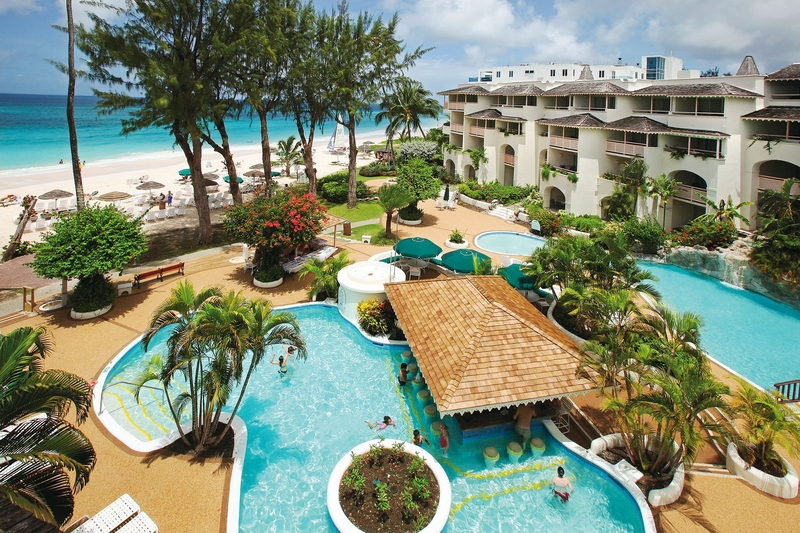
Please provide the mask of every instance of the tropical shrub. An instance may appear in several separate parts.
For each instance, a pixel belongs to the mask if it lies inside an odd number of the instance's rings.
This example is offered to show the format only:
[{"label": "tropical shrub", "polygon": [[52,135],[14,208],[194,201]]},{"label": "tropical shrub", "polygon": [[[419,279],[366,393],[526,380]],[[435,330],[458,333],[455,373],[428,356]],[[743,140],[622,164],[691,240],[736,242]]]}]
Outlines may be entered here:
[{"label": "tropical shrub", "polygon": [[[317,194],[328,202],[337,204],[347,202],[348,198],[349,170],[342,170],[323,177],[317,181]],[[371,196],[371,192],[368,186],[364,182],[358,181],[356,184],[356,194],[357,198],[365,198]]]},{"label": "tropical shrub", "polygon": [[527,211],[532,220],[536,220],[540,223],[542,236],[547,237],[557,236],[565,231],[565,226],[561,217],[561,214],[553,212],[540,206],[532,205],[533,206],[528,206]]},{"label": "tropical shrub", "polygon": [[666,238],[661,226],[655,218],[647,217],[640,219],[633,217],[625,221],[622,226],[626,241],[630,247],[638,245],[643,253],[649,254],[653,254],[657,253],[659,248],[663,246]]},{"label": "tropical shrub", "polygon": [[421,220],[424,214],[424,211],[416,206],[416,204],[412,204],[404,207],[398,210],[399,216],[404,220],[412,221]]},{"label": "tropical shrub", "polygon": [[337,299],[339,290],[338,273],[347,266],[354,262],[349,260],[347,251],[343,251],[330,259],[324,260],[315,259],[304,264],[299,273],[297,278],[301,279],[309,274],[315,274],[309,291],[308,296],[313,302],[318,296],[323,294],[327,297]]},{"label": "tropical shrub", "polygon": [[431,165],[421,158],[412,158],[398,166],[397,181],[397,186],[401,187],[409,191],[412,195],[414,199],[414,207],[417,202],[437,197],[441,189],[441,182],[434,177]]},{"label": "tropical shrub", "polygon": [[359,174],[366,177],[381,176],[396,176],[396,169],[393,164],[382,161],[374,161],[359,169]]},{"label": "tropical shrub", "polygon": [[403,164],[414,158],[421,159],[430,164],[435,163],[441,156],[441,152],[436,142],[420,140],[413,140],[402,143],[398,147],[395,154],[395,158],[398,164]]},{"label": "tropical shrub", "polygon": [[482,201],[490,202],[495,200],[499,203],[506,205],[525,200],[533,195],[538,195],[538,188],[534,186],[525,186],[503,185],[496,181],[487,183],[480,183],[475,180],[470,180],[459,185],[459,192],[471,198]]},{"label": "tropical shrub", "polygon": [[760,196],[758,205],[760,226],[750,256],[752,262],[760,271],[774,280],[779,280],[794,284],[796,288],[800,287],[800,194],[792,194],[792,190],[800,181],[796,179],[786,179],[780,190],[765,190]]},{"label": "tropical shrub", "polygon": [[449,235],[448,239],[453,243],[458,244],[460,244],[464,242],[464,238],[462,233],[457,229],[454,229]]},{"label": "tropical shrub", "polygon": [[564,212],[563,211],[560,215],[564,225],[579,231],[592,234],[597,232],[600,229],[605,226],[606,222],[596,215],[589,215],[585,214],[581,215],[576,215]]},{"label": "tropical shrub", "polygon": [[85,278],[81,278],[77,284],[70,299],[70,303],[75,312],[89,312],[104,308],[113,303],[116,295],[115,289],[112,283],[102,274],[96,274]]},{"label": "tropical shrub", "polygon": [[258,268],[253,278],[262,283],[265,283],[277,281],[283,278],[284,274],[283,268],[278,264],[272,264],[271,265],[267,265],[263,268]]},{"label": "tropical shrub", "polygon": [[[360,327],[368,334],[374,336],[380,336],[388,334],[390,329],[390,324],[389,320],[391,317],[388,311],[392,306],[384,304],[376,299],[364,300],[358,303],[356,309]],[[392,309],[391,314],[395,314]]]},{"label": "tropical shrub", "polygon": [[737,231],[732,221],[728,221],[716,220],[712,218],[697,218],[677,232],[673,232],[672,237],[672,243],[684,246],[703,246],[710,250],[713,250],[720,247],[727,247],[734,242],[737,235]]}]

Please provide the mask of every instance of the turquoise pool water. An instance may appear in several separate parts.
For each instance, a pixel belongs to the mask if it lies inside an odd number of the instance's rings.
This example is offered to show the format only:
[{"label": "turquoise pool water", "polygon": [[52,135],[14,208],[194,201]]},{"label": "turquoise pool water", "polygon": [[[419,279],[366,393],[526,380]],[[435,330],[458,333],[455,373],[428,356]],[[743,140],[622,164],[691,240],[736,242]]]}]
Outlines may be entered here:
[{"label": "turquoise pool water", "polygon": [[676,310],[697,313],[703,317],[703,326],[701,330],[701,344],[713,358],[768,390],[777,382],[800,378],[800,311],[755,293],[736,288],[709,277],[669,265],[641,262],[641,266],[652,272],[659,280],[656,286],[667,303]]},{"label": "turquoise pool water", "polygon": [[[354,446],[379,435],[410,441],[413,428],[418,427],[434,445],[426,448],[443,464],[453,485],[453,506],[447,531],[543,531],[550,528],[579,532],[637,532],[643,530],[641,515],[632,497],[619,484],[554,441],[540,427],[533,432],[546,442],[546,452],[535,459],[528,448],[517,466],[510,463],[505,448],[514,435],[494,433],[464,442],[452,420],[444,420],[451,428],[452,445],[448,459],[441,456],[437,437],[429,430],[434,418],[427,418],[411,384],[401,391],[395,378],[404,347],[379,346],[364,339],[353,326],[342,319],[335,307],[301,306],[290,309],[298,318],[310,352],[307,363],[297,362],[287,378],[279,378],[276,365],[264,364],[248,386],[247,396],[238,414],[246,421],[249,437],[241,488],[240,532],[335,531],[327,513],[325,501],[327,480],[337,461]],[[108,387],[103,400],[119,422],[129,428],[135,420],[140,438],[145,432],[158,437],[159,426],[171,429],[156,393],[146,396],[146,408],[136,407],[124,383]],[[112,371],[110,382],[129,379],[150,355],[164,349],[163,342],[152,345],[149,356],[136,347]],[[559,504],[547,487],[558,465],[563,465],[577,488],[568,505]],[[487,471],[481,451],[489,444],[501,450],[501,459],[496,468]],[[380,432],[369,429],[364,420],[376,420],[387,414],[393,417],[397,426]]]},{"label": "turquoise pool water", "polygon": [[475,246],[484,250],[500,254],[524,256],[529,256],[537,249],[541,247],[545,244],[545,240],[528,234],[506,231],[494,231],[480,234],[475,238]]}]

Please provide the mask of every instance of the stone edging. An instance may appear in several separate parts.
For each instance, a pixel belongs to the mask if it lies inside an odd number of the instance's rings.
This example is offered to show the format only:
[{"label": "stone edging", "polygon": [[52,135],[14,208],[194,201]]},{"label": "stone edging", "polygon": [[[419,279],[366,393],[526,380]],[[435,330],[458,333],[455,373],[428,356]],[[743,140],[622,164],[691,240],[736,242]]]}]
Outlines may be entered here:
[{"label": "stone edging", "polygon": [[343,475],[352,462],[351,454],[360,455],[368,452],[371,445],[377,445],[390,449],[395,443],[403,443],[406,453],[417,454],[423,458],[426,464],[432,471],[439,485],[439,503],[435,514],[431,522],[419,533],[439,533],[445,528],[449,515],[452,502],[452,491],[449,479],[443,468],[429,452],[411,443],[389,439],[376,439],[359,444],[343,456],[333,469],[327,485],[327,508],[334,525],[340,533],[361,533],[360,529],[353,525],[344,513],[339,500],[339,488]]},{"label": "stone edging", "polygon": [[548,320],[552,323],[563,333],[571,340],[580,348],[586,343],[586,340],[572,333],[559,324],[554,318],[553,315],[554,310],[558,302],[554,302],[554,303],[550,305],[547,311],[547,316]]},{"label": "stone edging", "polygon": [[280,279],[268,282],[261,282],[254,278],[253,279],[253,284],[255,287],[268,289],[269,288],[274,288],[279,286],[283,283],[284,279],[282,276]]},{"label": "stone edging", "polygon": [[730,442],[726,450],[726,466],[729,471],[761,491],[779,498],[790,499],[795,498],[798,494],[798,474],[791,464],[782,457],[780,457],[787,469],[787,474],[782,478],[770,475],[753,467],[748,466],[738,453],[735,443]]},{"label": "stone edging", "polygon": [[421,225],[422,221],[422,219],[416,220],[407,220],[403,219],[398,215],[397,219],[398,223],[404,224],[405,225],[412,226]]},{"label": "stone edging", "polygon": [[70,314],[71,318],[78,320],[87,320],[101,316],[105,314],[110,311],[113,306],[113,303],[107,306],[97,310],[88,312],[77,312],[73,309],[71,309]]}]

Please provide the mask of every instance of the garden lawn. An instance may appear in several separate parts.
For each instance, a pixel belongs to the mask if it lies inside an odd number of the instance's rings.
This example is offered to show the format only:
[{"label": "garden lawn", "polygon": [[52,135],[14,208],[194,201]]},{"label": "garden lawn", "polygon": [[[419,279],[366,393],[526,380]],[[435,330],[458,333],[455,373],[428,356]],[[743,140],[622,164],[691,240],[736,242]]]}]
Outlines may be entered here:
[{"label": "garden lawn", "polygon": [[360,241],[363,235],[372,235],[371,244],[378,245],[393,245],[395,242],[395,238],[387,239],[383,237],[385,230],[382,224],[371,224],[369,225],[361,226],[352,228],[352,235],[346,236],[341,232],[337,232],[337,237],[341,237],[353,240]]},{"label": "garden lawn", "polygon": [[378,219],[383,215],[383,210],[377,202],[373,201],[359,201],[353,209],[348,209],[346,203],[332,205],[328,203],[328,212],[333,215],[341,217],[351,222],[358,222],[367,220]]}]

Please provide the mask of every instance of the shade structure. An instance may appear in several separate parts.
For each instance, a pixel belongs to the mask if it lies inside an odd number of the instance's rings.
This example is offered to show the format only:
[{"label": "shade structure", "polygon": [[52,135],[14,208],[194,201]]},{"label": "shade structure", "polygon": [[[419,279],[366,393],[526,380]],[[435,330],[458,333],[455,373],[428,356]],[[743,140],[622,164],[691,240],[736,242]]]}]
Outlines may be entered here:
[{"label": "shade structure", "polygon": [[488,256],[475,250],[469,249],[462,249],[449,252],[442,255],[441,260],[442,266],[457,273],[473,273],[475,269],[474,264],[474,257],[478,257],[479,263],[491,258]]},{"label": "shade structure", "polygon": [[262,170],[264,169],[264,165],[263,163],[260,163],[250,166],[250,169],[258,170]]},{"label": "shade structure", "polygon": [[182,169],[178,172],[180,176],[190,176],[191,174],[191,169],[185,168],[187,169]]},{"label": "shade structure", "polygon": [[96,197],[95,199],[106,202],[114,202],[124,200],[132,197],[132,195],[126,192],[118,191],[113,191],[111,192],[105,193]]},{"label": "shade structure", "polygon": [[250,170],[243,173],[244,176],[247,177],[261,178],[265,176],[264,172],[260,170]]},{"label": "shade structure", "polygon": [[152,181],[147,181],[142,183],[135,188],[138,190],[150,190],[164,188],[164,185],[158,182]]},{"label": "shade structure", "polygon": [[74,196],[74,194],[70,192],[59,189],[55,189],[38,196],[39,199],[45,200],[58,199],[70,197]]},{"label": "shade structure", "polygon": [[424,259],[429,259],[434,257],[442,252],[442,248],[437,245],[428,239],[420,237],[411,237],[399,241],[395,244],[394,248],[397,253],[405,257]]},{"label": "shade structure", "polygon": [[[227,183],[231,182],[230,181],[230,176],[224,176],[223,180]],[[242,177],[237,176],[236,181],[237,179],[237,183],[243,183],[243,181],[244,181]]]},{"label": "shade structure", "polygon": [[521,269],[521,264],[513,264],[499,270],[499,274],[506,279],[511,286],[517,289],[524,290],[534,290],[538,287],[535,286],[533,278],[524,274]]},{"label": "shade structure", "polygon": [[450,193],[449,184],[446,184],[445,190],[443,196],[443,201],[448,202],[450,199]]},{"label": "shade structure", "polygon": [[203,174],[203,178],[212,180],[220,178],[219,177],[219,175],[213,172],[208,172],[210,173],[205,173]]},{"label": "shade structure", "polygon": [[280,171],[271,171],[271,176],[273,177],[277,177],[281,175]]},{"label": "shade structure", "polygon": [[208,187],[219,186],[219,184],[215,181],[208,179],[204,179],[203,184],[204,187]]}]

